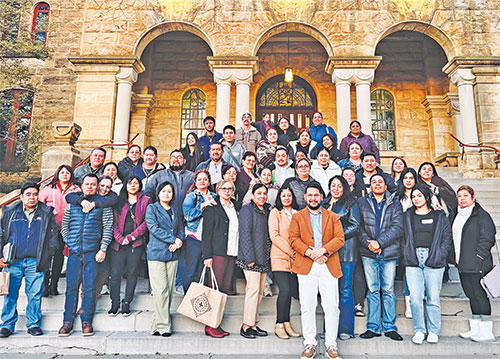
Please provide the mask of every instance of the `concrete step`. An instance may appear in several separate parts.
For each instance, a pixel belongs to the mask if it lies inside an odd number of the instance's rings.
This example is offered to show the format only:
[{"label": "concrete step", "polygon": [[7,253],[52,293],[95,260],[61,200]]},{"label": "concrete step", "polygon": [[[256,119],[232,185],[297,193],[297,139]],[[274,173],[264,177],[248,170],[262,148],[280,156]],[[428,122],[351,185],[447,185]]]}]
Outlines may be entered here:
[{"label": "concrete step", "polygon": [[[32,337],[26,334],[16,334],[7,339],[2,339],[2,350],[7,353],[36,353],[37,355],[47,353],[57,353],[58,357],[68,355],[97,355],[112,354],[131,355],[135,354],[160,356],[158,355],[183,355],[190,358],[198,358],[202,355],[209,355],[209,358],[216,358],[223,354],[225,359],[230,357],[247,358],[251,355],[264,355],[264,358],[288,358],[292,356],[297,357],[303,349],[302,338],[297,338],[286,340],[280,340],[273,335],[252,340],[245,339],[237,335],[231,335],[223,339],[213,339],[197,333],[175,334],[168,338],[155,337],[145,333],[97,332],[94,337],[81,337],[78,332],[66,338],[57,337],[55,333],[48,333],[39,337]],[[356,339],[345,341],[339,341],[339,351],[346,359],[371,358],[405,358],[409,359],[424,358],[449,358],[457,359],[476,355],[491,359],[500,352],[500,341],[489,343],[476,343],[458,338],[442,336],[438,345],[427,344],[419,345],[412,344],[410,336],[405,336],[403,341],[399,342],[393,341],[385,337],[375,338],[370,340]],[[318,351],[324,353],[324,340],[319,340]]]}]

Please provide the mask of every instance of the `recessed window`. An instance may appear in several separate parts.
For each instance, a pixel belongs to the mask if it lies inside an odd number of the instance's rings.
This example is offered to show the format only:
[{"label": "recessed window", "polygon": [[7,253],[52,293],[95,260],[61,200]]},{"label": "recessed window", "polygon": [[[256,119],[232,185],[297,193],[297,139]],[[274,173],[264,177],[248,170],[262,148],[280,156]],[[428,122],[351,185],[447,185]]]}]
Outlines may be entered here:
[{"label": "recessed window", "polygon": [[185,146],[187,135],[191,132],[197,133],[198,137],[203,135],[204,131],[203,120],[206,115],[206,95],[202,90],[194,88],[187,91],[183,96],[182,100],[181,123],[181,146]]},{"label": "recessed window", "polygon": [[392,151],[396,150],[395,129],[395,122],[394,99],[393,95],[388,91],[383,89],[379,89],[371,92],[371,115],[372,131],[375,143],[376,143],[380,151]]},{"label": "recessed window", "polygon": [[47,36],[49,21],[49,16],[50,8],[47,3],[39,3],[34,10],[33,22],[32,31],[32,36],[33,40],[38,41],[45,44],[47,40]]}]

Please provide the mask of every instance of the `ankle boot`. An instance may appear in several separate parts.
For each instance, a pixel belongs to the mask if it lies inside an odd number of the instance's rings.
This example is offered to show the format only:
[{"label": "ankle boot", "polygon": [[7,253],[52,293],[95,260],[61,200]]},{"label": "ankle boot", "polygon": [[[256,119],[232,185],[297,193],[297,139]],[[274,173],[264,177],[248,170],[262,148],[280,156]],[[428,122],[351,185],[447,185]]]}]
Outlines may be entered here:
[{"label": "ankle boot", "polygon": [[475,342],[488,342],[495,341],[495,337],[493,334],[493,322],[490,320],[486,321],[482,320],[479,325],[479,332],[475,335],[471,336],[471,340]]},{"label": "ankle boot", "polygon": [[478,334],[479,330],[480,319],[469,319],[470,329],[469,331],[461,333],[459,333],[459,336],[464,339],[469,339],[473,336],[475,336]]},{"label": "ankle boot", "polygon": [[405,307],[406,305],[405,313],[405,317],[408,318],[412,318],[412,315],[410,301],[410,296],[405,296]]},{"label": "ankle boot", "polygon": [[290,322],[284,322],[284,327],[287,334],[291,337],[300,337],[300,334],[294,331],[292,327]]},{"label": "ankle boot", "polygon": [[276,323],[275,328],[275,334],[278,338],[283,339],[289,339],[289,337],[286,332],[283,323]]}]

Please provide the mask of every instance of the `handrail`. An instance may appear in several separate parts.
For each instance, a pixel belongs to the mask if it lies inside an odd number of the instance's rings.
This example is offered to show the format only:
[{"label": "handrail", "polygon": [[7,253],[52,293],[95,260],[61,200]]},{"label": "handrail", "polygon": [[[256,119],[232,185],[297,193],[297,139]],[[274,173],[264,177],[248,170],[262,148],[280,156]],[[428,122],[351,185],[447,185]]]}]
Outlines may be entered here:
[{"label": "handrail", "polygon": [[[118,144],[110,143],[99,146],[99,147],[106,148],[111,147],[127,146],[127,147],[139,136],[139,132],[127,143],[122,143]],[[20,194],[17,194],[17,195],[13,197],[8,199],[0,204],[0,208],[16,200],[20,197]],[[85,163],[90,159],[91,154],[89,154],[86,158],[80,161],[74,168],[75,169],[79,167]],[[55,172],[54,174],[38,182],[38,185],[42,185],[42,184],[51,180],[55,176]]]},{"label": "handrail", "polygon": [[461,159],[463,160],[465,152],[465,147],[478,148],[482,148],[486,149],[493,150],[500,159],[500,150],[490,145],[484,145],[476,144],[478,145],[471,144],[467,144],[458,139],[456,136],[451,133],[449,133],[452,138],[456,141],[458,142],[459,146],[461,149]]}]

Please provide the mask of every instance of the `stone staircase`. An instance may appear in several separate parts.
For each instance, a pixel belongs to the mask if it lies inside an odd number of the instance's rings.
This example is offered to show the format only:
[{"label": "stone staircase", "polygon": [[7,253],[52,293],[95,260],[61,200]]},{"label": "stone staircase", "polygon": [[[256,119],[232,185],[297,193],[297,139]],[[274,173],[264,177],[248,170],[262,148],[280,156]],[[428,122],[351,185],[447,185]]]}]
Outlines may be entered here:
[{"label": "stone staircase", "polygon": [[[303,348],[301,338],[281,340],[274,336],[276,296],[263,299],[260,308],[260,327],[269,331],[269,337],[252,340],[244,339],[238,335],[242,320],[245,281],[239,280],[237,284],[238,295],[229,297],[222,326],[232,334],[225,339],[214,339],[204,335],[203,326],[180,315],[175,311],[183,297],[175,295],[172,304],[173,336],[168,338],[150,336],[150,327],[154,309],[153,298],[148,292],[147,280],[141,279],[138,284],[136,296],[132,305],[132,315],[128,317],[108,317],[107,312],[110,306],[109,295],[103,295],[98,302],[94,325],[96,336],[83,338],[80,333],[80,320],[75,321],[76,332],[67,338],[59,338],[56,333],[62,323],[62,315],[64,304],[64,295],[53,296],[42,300],[43,320],[42,325],[45,335],[38,337],[31,337],[25,333],[25,315],[26,297],[22,287],[18,304],[19,316],[16,333],[6,340],[0,340],[0,352],[14,353],[89,354],[93,355],[112,354],[159,354],[195,356],[199,355],[233,357],[238,356],[262,355],[266,358],[296,358]],[[476,343],[458,338],[458,333],[468,329],[468,319],[471,315],[467,299],[463,295],[456,273],[451,272],[452,281],[444,284],[442,292],[442,331],[439,345],[424,344],[419,347],[410,342],[413,329],[412,321],[404,317],[404,300],[402,294],[402,282],[396,281],[398,319],[396,323],[399,331],[406,339],[402,342],[396,342],[384,337],[368,340],[356,339],[339,342],[339,349],[345,358],[391,358],[396,357],[407,358],[428,357],[456,359],[465,357],[492,358],[500,356],[500,340],[493,343]],[[492,216],[498,228],[497,240],[500,239],[500,179],[464,179],[455,169],[439,168],[439,174],[456,189],[463,184],[469,184],[475,189],[478,201]],[[495,335],[500,336],[500,300],[492,300]],[[301,330],[299,301],[293,300],[291,322],[295,329]],[[366,327],[366,318],[356,317],[355,334],[363,332]],[[322,310],[319,305],[316,322],[319,332],[323,327]],[[64,294],[65,280],[60,279],[59,291]],[[324,340],[319,340],[319,351],[324,353]],[[0,296],[0,306],[4,302]]]}]

